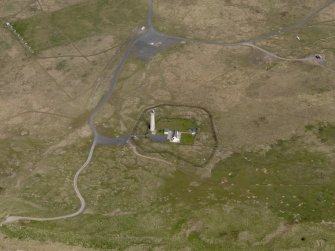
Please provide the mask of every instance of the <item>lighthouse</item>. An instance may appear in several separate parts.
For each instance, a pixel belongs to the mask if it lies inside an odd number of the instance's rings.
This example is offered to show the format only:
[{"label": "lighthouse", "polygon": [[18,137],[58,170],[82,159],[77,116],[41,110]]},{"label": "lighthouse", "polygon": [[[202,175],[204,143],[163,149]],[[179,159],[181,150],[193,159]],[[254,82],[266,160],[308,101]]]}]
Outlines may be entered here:
[{"label": "lighthouse", "polygon": [[151,134],[156,134],[155,121],[155,110],[153,110],[155,109],[151,110],[150,115],[150,130]]}]

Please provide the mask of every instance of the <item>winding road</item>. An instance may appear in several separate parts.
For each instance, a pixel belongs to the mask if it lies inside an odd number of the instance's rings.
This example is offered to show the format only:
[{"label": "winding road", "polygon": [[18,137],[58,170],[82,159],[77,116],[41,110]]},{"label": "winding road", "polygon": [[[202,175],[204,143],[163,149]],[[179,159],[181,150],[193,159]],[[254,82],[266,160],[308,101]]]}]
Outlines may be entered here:
[{"label": "winding road", "polygon": [[[15,216],[8,216],[0,225],[16,222],[21,220],[40,221],[49,221],[62,220],[77,216],[84,212],[86,205],[85,200],[81,194],[78,187],[78,179],[80,175],[90,163],[92,159],[94,151],[97,145],[124,145],[128,143],[129,139],[135,136],[138,137],[143,137],[143,135],[131,135],[115,138],[109,138],[102,135],[97,131],[94,121],[97,114],[107,102],[111,99],[115,85],[116,85],[124,66],[129,58],[134,53],[139,59],[148,60],[162,50],[172,46],[177,43],[183,42],[206,43],[204,44],[227,46],[245,46],[253,48],[262,52],[273,58],[289,61],[303,61],[311,60],[311,57],[303,58],[284,58],[257,46],[254,43],[261,40],[267,39],[282,33],[301,28],[321,11],[331,4],[335,2],[335,0],[329,0],[324,3],[317,9],[295,24],[277,31],[261,35],[251,40],[234,43],[228,43],[217,41],[203,40],[188,38],[183,38],[164,34],[157,31],[154,28],[152,20],[153,14],[153,0],[148,0],[148,7],[147,26],[144,31],[139,31],[134,38],[130,41],[125,50],[124,54],[115,68],[109,89],[106,94],[97,106],[91,113],[89,119],[89,125],[94,137],[92,145],[86,161],[77,171],[73,180],[73,187],[76,195],[80,202],[80,207],[76,212],[62,216],[46,218]],[[169,164],[171,163],[151,157],[144,156],[138,153],[132,144],[131,146],[137,156],[153,159]]]}]

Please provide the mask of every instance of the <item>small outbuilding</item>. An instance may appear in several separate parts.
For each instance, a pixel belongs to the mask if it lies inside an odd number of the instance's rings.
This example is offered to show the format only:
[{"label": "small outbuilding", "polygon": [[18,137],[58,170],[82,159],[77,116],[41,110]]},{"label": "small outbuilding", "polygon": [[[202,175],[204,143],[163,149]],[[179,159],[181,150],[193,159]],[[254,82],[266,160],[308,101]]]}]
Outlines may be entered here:
[{"label": "small outbuilding", "polygon": [[188,130],[190,134],[195,135],[197,134],[198,130],[197,128],[189,128],[189,130]]}]

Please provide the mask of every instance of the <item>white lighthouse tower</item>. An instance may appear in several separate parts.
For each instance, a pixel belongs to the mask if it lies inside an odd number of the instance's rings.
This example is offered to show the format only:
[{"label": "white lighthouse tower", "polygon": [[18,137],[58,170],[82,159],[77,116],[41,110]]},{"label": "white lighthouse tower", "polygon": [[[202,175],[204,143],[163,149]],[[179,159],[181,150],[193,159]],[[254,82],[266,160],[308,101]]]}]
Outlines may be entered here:
[{"label": "white lighthouse tower", "polygon": [[155,110],[153,110],[155,109],[151,110],[150,115],[150,130],[151,134],[156,134],[155,121]]}]

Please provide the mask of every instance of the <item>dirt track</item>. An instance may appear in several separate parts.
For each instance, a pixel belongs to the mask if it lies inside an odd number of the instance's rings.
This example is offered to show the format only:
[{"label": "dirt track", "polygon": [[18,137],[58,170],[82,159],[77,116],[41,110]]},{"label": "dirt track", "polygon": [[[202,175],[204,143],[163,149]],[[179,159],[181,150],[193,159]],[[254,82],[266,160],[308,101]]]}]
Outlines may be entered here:
[{"label": "dirt track", "polygon": [[[79,168],[74,177],[73,182],[73,187],[77,197],[79,200],[81,205],[79,209],[74,213],[62,216],[46,218],[15,216],[8,216],[6,220],[0,224],[8,224],[22,220],[41,221],[47,221],[62,220],[80,215],[85,209],[86,203],[78,188],[78,178],[81,173],[89,164],[92,158],[96,146],[105,143],[98,140],[106,138],[97,132],[94,121],[96,115],[111,98],[113,93],[114,88],[117,83],[124,66],[128,59],[132,54],[135,48],[138,51],[144,50],[149,59],[162,50],[176,43],[184,41],[226,46],[245,46],[253,48],[262,52],[271,57],[281,60],[296,62],[310,63],[315,61],[312,56],[304,58],[287,58],[281,57],[271,52],[265,50],[253,44],[253,41],[259,41],[260,38],[265,39],[275,35],[295,29],[302,28],[312,17],[331,4],[335,2],[335,0],[328,1],[320,6],[319,8],[303,19],[299,22],[277,32],[265,34],[247,42],[240,42],[232,44],[220,42],[183,38],[171,36],[160,33],[155,30],[152,24],[152,0],[148,0],[149,10],[147,24],[147,28],[145,32],[140,32],[131,40],[126,49],[123,56],[115,69],[108,92],[90,115],[89,124],[94,136],[94,139],[86,162]],[[109,138],[109,144],[112,145],[127,144],[131,135],[120,138]],[[134,146],[130,145],[135,154],[141,157],[147,158],[163,162],[167,164],[172,164],[164,160],[146,156],[139,154]],[[160,46],[153,46],[152,43],[160,43]]]}]

